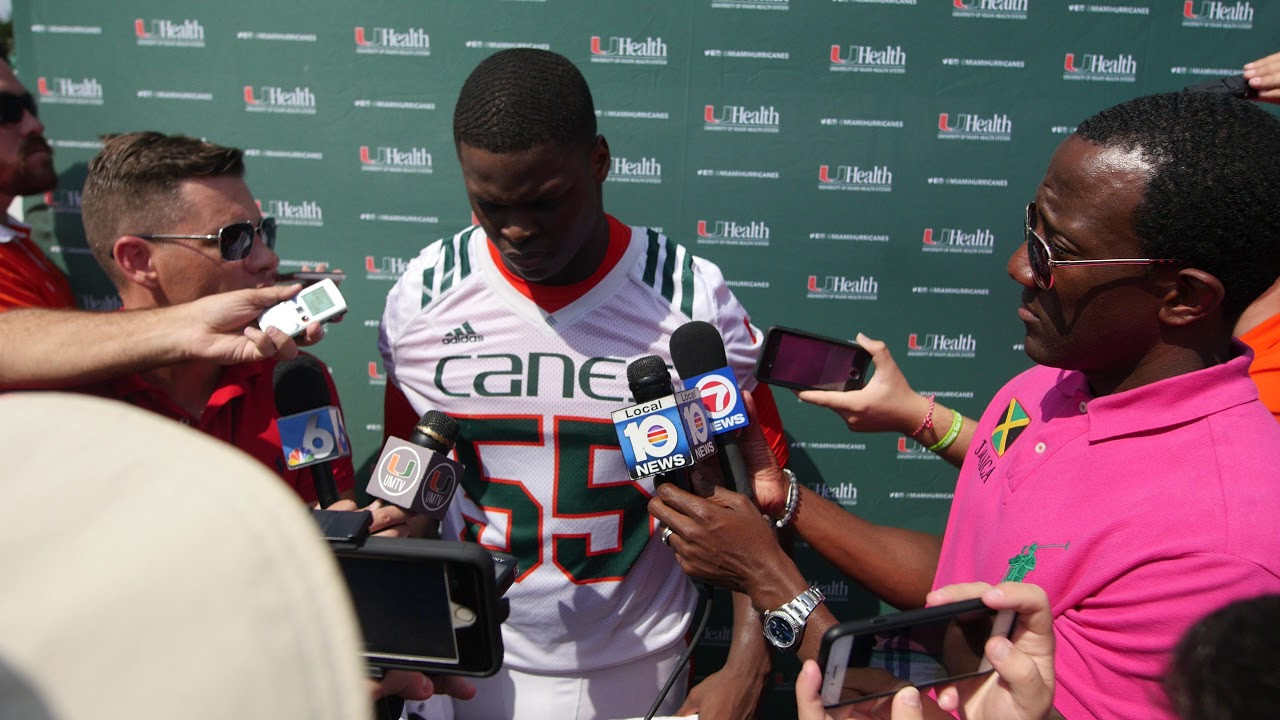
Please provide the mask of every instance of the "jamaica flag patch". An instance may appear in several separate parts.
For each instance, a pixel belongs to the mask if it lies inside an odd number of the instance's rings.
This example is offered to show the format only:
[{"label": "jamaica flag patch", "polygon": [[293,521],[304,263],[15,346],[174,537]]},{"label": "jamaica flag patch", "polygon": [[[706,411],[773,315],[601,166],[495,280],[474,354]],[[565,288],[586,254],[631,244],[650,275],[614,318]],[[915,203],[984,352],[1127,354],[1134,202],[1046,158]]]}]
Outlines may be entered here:
[{"label": "jamaica flag patch", "polygon": [[1002,420],[995,428],[991,436],[992,444],[998,456],[1003,456],[1007,449],[1021,434],[1030,423],[1031,419],[1016,399],[1012,398]]}]

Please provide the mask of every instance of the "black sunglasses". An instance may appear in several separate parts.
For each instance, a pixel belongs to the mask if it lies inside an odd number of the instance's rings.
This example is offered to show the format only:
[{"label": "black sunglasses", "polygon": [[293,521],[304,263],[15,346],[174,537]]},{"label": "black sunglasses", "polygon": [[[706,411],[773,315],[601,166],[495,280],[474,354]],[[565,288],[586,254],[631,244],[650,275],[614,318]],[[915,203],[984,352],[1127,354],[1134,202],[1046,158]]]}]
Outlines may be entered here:
[{"label": "black sunglasses", "polygon": [[7,92],[0,92],[0,124],[11,124],[19,122],[22,118],[24,112],[28,112],[34,117],[38,116],[37,107],[33,97],[29,92],[20,95]]},{"label": "black sunglasses", "polygon": [[149,235],[141,234],[135,236],[145,240],[180,240],[184,239],[207,240],[218,240],[222,260],[230,262],[242,260],[248,257],[252,251],[255,236],[260,232],[267,249],[274,249],[277,227],[276,219],[268,216],[263,218],[258,226],[248,221],[234,223],[219,229],[215,235],[182,235],[160,234]]},{"label": "black sunglasses", "polygon": [[1048,242],[1035,231],[1038,215],[1034,201],[1027,205],[1024,218],[1024,237],[1033,278],[1037,286],[1043,290],[1050,290],[1053,286],[1053,266],[1121,265],[1177,264],[1182,261],[1172,259],[1122,258],[1083,260],[1058,260],[1054,258],[1052,249]]}]

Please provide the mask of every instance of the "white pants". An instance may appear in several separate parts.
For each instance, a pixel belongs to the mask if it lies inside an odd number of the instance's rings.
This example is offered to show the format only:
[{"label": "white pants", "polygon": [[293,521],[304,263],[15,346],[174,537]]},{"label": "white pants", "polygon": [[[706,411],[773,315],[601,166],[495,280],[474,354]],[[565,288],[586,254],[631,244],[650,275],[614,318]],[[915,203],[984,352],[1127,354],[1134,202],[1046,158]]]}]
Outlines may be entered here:
[{"label": "white pants", "polygon": [[[488,678],[468,678],[477,688],[476,697],[468,701],[456,701],[448,708],[447,698],[434,698],[423,703],[406,703],[406,719],[412,713],[428,720],[538,720],[619,720],[625,718],[642,718],[674,669],[686,645],[681,641],[674,646],[626,664],[564,676],[535,674],[507,668]],[[669,715],[679,708],[687,692],[687,668],[671,689],[659,710],[659,715]]]}]

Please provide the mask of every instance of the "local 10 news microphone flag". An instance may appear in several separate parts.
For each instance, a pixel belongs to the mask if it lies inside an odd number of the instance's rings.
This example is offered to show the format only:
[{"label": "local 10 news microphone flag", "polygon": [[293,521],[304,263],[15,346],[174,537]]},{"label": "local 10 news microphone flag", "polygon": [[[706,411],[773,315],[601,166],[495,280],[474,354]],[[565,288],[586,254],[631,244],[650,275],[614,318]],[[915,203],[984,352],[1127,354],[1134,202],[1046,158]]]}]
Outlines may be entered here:
[{"label": "local 10 news microphone flag", "polygon": [[722,336],[714,325],[701,321],[691,321],[673,331],[670,343],[670,351],[672,360],[685,388],[698,392],[710,416],[714,443],[718,450],[724,476],[731,480],[733,489],[750,497],[754,495],[735,431],[748,425],[749,421],[735,374],[728,364]]},{"label": "local 10 news microphone flag", "polygon": [[[697,390],[683,390],[614,411],[611,415],[630,477],[641,479],[685,468],[717,452],[712,440],[710,419]],[[628,379],[648,373],[653,362],[665,365],[658,356],[646,356],[628,365]]]},{"label": "local 10 news microphone flag", "polygon": [[370,495],[414,513],[428,516],[437,521],[443,518],[460,482],[465,466],[448,457],[459,434],[460,424],[456,419],[440,411],[430,410],[421,417],[408,441],[389,436],[365,490]]},{"label": "local 10 news microphone flag", "polygon": [[328,507],[339,500],[336,482],[328,463],[351,453],[340,409],[332,405],[325,370],[318,360],[302,353],[294,359],[278,363],[273,372],[273,391],[278,417],[276,422],[286,466],[293,471],[313,465],[312,474],[318,501],[321,507]]}]

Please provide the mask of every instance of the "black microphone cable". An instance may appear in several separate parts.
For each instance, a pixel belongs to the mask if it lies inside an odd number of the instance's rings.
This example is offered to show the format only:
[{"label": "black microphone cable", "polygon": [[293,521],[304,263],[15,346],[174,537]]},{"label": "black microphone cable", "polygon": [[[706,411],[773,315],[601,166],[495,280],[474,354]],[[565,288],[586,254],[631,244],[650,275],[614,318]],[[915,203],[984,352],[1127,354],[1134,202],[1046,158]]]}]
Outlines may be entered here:
[{"label": "black microphone cable", "polygon": [[698,601],[695,611],[697,622],[688,646],[643,720],[653,720],[659,708],[685,668],[693,652],[704,633],[711,614],[713,604],[711,586],[701,582],[693,582],[694,586],[698,594]]}]

